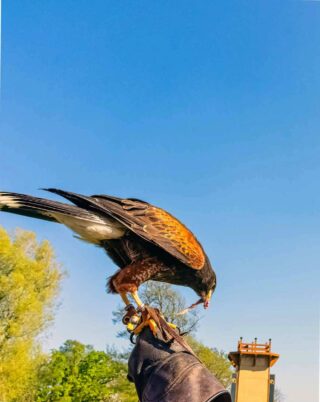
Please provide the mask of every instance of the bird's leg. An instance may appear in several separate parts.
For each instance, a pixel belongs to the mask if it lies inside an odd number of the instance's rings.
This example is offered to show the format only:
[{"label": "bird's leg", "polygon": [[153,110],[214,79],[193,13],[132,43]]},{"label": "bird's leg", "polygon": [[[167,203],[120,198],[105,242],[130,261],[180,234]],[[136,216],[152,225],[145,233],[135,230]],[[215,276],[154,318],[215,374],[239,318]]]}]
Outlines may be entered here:
[{"label": "bird's leg", "polygon": [[[135,292],[131,292],[131,295],[138,307],[138,309],[142,310],[144,308],[144,304],[140,298],[137,291],[133,291]],[[131,302],[129,300],[126,292],[119,292],[120,295],[126,306],[126,310],[127,309],[131,306],[133,306]]]},{"label": "bird's leg", "polygon": [[162,269],[161,263],[157,259],[153,258],[147,258],[137,261],[136,261],[118,271],[117,273],[110,278],[109,283],[109,288],[111,292],[119,293],[126,305],[128,301],[125,294],[130,293],[132,296],[138,307],[142,308],[143,304],[141,300],[138,295],[137,291],[140,285],[153,277],[157,273]]},{"label": "bird's leg", "polygon": [[[123,321],[127,326],[127,327],[131,332],[135,327],[133,326],[140,322],[140,318],[136,313],[133,307],[131,309],[127,294],[127,292],[131,294],[133,299],[137,305],[140,312],[144,311],[144,305],[138,294],[138,287],[144,282],[148,280],[162,268],[158,261],[152,258],[137,261],[123,268],[110,278],[109,283],[109,289],[113,292],[119,293],[127,307],[127,314],[124,316]],[[144,314],[142,317],[142,321],[144,321]],[[134,310],[134,313],[131,317],[131,315]]]},{"label": "bird's leg", "polygon": [[132,296],[138,307],[138,310],[143,310],[144,308],[144,304],[141,300],[139,296],[137,291],[135,291],[131,293]]},{"label": "bird's leg", "polygon": [[121,292],[119,293],[126,306],[127,307],[131,305],[132,305],[129,300],[127,296],[126,292]]}]

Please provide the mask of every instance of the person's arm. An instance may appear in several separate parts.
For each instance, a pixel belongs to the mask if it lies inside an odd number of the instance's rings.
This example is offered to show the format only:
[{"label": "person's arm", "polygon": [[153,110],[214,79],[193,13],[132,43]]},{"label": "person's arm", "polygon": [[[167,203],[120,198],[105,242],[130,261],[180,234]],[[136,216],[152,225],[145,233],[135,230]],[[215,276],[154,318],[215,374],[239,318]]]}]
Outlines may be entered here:
[{"label": "person's arm", "polygon": [[231,397],[229,393],[195,356],[184,349],[180,344],[175,341],[169,344],[159,339],[155,338],[147,326],[136,339],[136,344],[130,356],[128,364],[129,368],[128,379],[135,383],[140,402],[231,402]]}]

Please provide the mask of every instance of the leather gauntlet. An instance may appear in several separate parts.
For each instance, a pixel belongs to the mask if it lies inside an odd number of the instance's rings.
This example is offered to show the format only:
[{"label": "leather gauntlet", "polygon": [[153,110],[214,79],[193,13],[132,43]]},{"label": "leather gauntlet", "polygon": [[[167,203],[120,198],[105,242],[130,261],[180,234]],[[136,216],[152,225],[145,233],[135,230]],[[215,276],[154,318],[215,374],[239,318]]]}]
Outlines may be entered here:
[{"label": "leather gauntlet", "polygon": [[129,368],[128,379],[135,383],[140,402],[231,402],[230,394],[196,357],[185,349],[179,343],[175,341],[168,343],[153,336],[149,328],[145,328],[137,338],[135,346],[130,356],[128,364]]}]

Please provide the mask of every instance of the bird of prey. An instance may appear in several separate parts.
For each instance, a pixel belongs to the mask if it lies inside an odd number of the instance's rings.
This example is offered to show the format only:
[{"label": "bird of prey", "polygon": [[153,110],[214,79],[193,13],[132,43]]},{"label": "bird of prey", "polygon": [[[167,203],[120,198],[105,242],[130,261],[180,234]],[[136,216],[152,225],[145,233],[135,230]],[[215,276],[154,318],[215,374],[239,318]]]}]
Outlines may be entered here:
[{"label": "bird of prey", "polygon": [[153,280],[192,288],[200,298],[194,305],[203,303],[207,309],[212,293],[216,286],[216,277],[209,260],[201,245],[191,231],[176,218],[164,210],[146,202],[133,198],[125,199],[107,195],[99,195],[87,196],[57,189],[50,188],[45,190],[63,197],[70,201],[73,205],[42,198],[10,192],[0,192],[0,210],[60,223],[70,228],[81,239],[103,248],[120,269],[108,279],[108,292],[120,294],[126,306],[131,306],[127,293],[131,294],[138,307],[142,308],[143,304],[138,295],[138,289],[141,284],[149,280]]}]

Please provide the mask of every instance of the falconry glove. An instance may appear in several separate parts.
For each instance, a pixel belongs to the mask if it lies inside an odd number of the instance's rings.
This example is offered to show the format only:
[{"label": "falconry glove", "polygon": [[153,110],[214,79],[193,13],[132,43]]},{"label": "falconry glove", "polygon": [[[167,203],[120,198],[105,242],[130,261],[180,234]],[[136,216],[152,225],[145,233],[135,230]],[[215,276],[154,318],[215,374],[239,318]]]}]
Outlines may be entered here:
[{"label": "falconry glove", "polygon": [[139,335],[136,340],[136,344],[130,356],[128,364],[129,368],[128,379],[135,383],[140,402],[208,402],[212,401],[217,402],[231,402],[231,398],[229,393],[198,359],[197,357],[188,351],[179,343],[175,340],[169,343],[161,339],[161,335],[154,336],[150,329],[147,326]]}]

